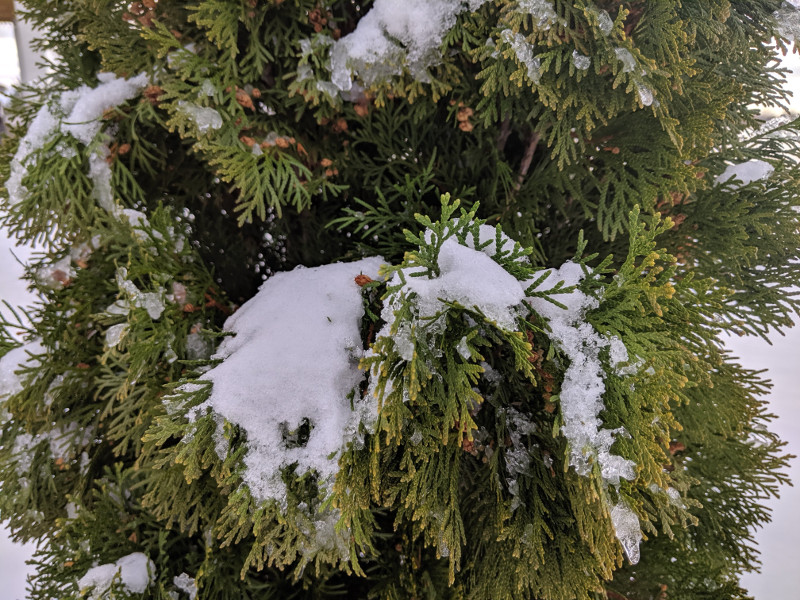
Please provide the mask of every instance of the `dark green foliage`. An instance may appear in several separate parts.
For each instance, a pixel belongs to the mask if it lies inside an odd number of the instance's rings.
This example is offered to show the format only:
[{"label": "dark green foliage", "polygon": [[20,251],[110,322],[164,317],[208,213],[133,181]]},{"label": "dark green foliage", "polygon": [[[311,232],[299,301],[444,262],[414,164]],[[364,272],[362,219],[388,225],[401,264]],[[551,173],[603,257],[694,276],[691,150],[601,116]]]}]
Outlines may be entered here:
[{"label": "dark green foliage", "polygon": [[[785,482],[782,442],[769,431],[762,375],[742,368],[722,347],[727,333],[770,337],[793,324],[800,302],[790,289],[799,279],[800,122],[759,122],[753,104],[782,107],[786,97],[771,41],[786,50],[775,16],[780,0],[488,1],[458,14],[422,79],[409,68],[342,95],[330,86],[333,41],[352,33],[374,2],[213,0],[118,3],[105,0],[28,0],[28,16],[37,25],[59,22],[40,44],[60,57],[47,80],[20,88],[9,109],[12,124],[0,150],[0,179],[21,174],[27,194],[9,183],[0,198],[2,226],[42,249],[27,270],[38,301],[23,314],[5,305],[0,330],[0,359],[25,341],[35,357],[20,357],[19,389],[0,386],[0,516],[19,540],[40,540],[31,595],[35,599],[88,597],[76,584],[89,568],[141,551],[155,563],[151,587],[138,596],[117,582],[107,597],[186,598],[173,581],[183,572],[196,579],[200,598],[579,599],[749,598],[738,577],[759,564],[751,531],[770,517],[761,502]],[[327,490],[314,473],[285,468],[286,502],[258,501],[242,481],[248,442],[244,428],[221,420],[206,404],[212,388],[201,376],[220,361],[213,357],[227,318],[277,272],[381,255],[386,279],[363,284],[362,369],[372,374],[350,398],[376,393],[376,425],[342,450],[336,482]],[[543,302],[562,307],[577,296],[593,299],[583,318],[598,339],[622,341],[629,357],[619,366],[606,346],[597,351],[603,379],[601,428],[617,431],[611,454],[635,462],[635,476],[609,484],[592,449],[569,446],[562,399],[572,358],[542,313]],[[480,248],[485,225],[495,228],[493,265],[528,290],[513,324],[497,322],[476,306],[447,300],[435,315],[421,316],[407,270],[435,278],[444,241]],[[65,119],[64,97],[107,81],[101,71],[126,79],[145,71],[151,82],[101,114],[99,133],[87,144],[57,126],[19,163],[26,133],[42,110]],[[638,518],[644,538],[638,565],[627,561],[610,516],[619,505]],[[775,171],[751,182],[716,180],[729,164],[765,160]],[[579,264],[585,278],[575,286],[540,287],[568,259]],[[303,446],[314,425],[310,420],[283,428],[284,444]],[[97,156],[110,177],[111,198],[98,197]],[[570,458],[585,449],[591,469],[581,476]],[[532,44],[539,62],[533,69],[514,44]],[[524,11],[534,3],[554,10],[544,21]],[[579,69],[574,54],[592,61]]]}]

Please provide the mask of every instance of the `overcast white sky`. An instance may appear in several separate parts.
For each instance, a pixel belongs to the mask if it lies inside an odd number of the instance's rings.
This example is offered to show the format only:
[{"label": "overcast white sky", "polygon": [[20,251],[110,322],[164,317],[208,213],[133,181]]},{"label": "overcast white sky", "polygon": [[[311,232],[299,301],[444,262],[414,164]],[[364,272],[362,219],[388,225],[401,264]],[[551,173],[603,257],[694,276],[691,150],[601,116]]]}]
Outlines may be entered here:
[{"label": "overcast white sky", "polygon": [[[800,586],[800,571],[797,560],[800,535],[800,487],[783,488],[781,500],[767,503],[775,510],[773,522],[757,533],[764,565],[762,573],[745,576],[744,584],[758,600],[787,600],[798,597]],[[736,338],[731,340],[730,347],[746,367],[768,370],[774,386],[770,401],[772,410],[779,416],[772,428],[789,442],[788,451],[800,457],[800,403],[797,398],[800,384],[800,327],[790,331],[785,337],[777,337],[770,346],[760,340]],[[25,596],[26,560],[30,557],[32,546],[22,547],[11,543],[0,528],[0,581],[2,588],[0,594],[6,600],[22,600]],[[11,253],[12,244],[0,230],[0,300],[7,300],[13,305],[24,305],[31,299],[18,279],[22,269]],[[0,24],[0,84],[8,84],[18,76],[13,30],[8,24]],[[784,63],[795,72],[788,85],[795,95],[794,110],[800,107],[800,58],[793,54]],[[794,458],[791,469],[792,479],[800,484],[800,460]],[[14,249],[15,254],[23,261],[27,255],[26,250]]]}]

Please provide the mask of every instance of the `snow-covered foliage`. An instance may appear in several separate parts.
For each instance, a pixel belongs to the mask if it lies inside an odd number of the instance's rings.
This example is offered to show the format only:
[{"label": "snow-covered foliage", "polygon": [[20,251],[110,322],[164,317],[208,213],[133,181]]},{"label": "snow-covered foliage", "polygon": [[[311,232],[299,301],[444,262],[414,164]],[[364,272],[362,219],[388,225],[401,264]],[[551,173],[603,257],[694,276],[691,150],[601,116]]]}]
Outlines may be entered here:
[{"label": "snow-covered foliage", "polygon": [[[601,335],[585,320],[586,312],[598,306],[598,299],[579,290],[586,269],[573,261],[551,271],[533,270],[524,250],[496,228],[472,221],[474,213],[464,213],[460,219],[428,224],[420,236],[412,236],[421,246],[403,265],[382,267],[388,276],[381,314],[382,327],[374,334],[374,346],[365,353],[361,336],[365,302],[355,276],[366,275],[366,281],[378,279],[380,257],[276,274],[265,283],[259,293],[226,322],[227,336],[213,358],[221,361],[194,383],[185,383],[180,391],[190,393],[203,391],[203,382],[211,382],[210,397],[188,410],[192,422],[211,412],[218,424],[214,445],[223,460],[229,451],[222,432],[225,421],[237,425],[247,436],[242,480],[257,501],[275,501],[285,509],[287,500],[286,469],[296,474],[315,473],[321,489],[328,495],[338,472],[338,457],[352,444],[361,444],[360,430],[373,433],[382,411],[401,392],[401,402],[416,402],[418,389],[401,381],[407,371],[394,365],[393,360],[409,365],[433,358],[448,360],[440,350],[447,332],[447,313],[453,309],[466,310],[517,343],[531,309],[547,322],[550,339],[569,361],[560,393],[562,432],[571,447],[569,463],[581,476],[592,477],[597,464],[602,487],[618,487],[621,481],[635,479],[635,463],[610,452],[616,436],[626,434],[624,428],[606,429],[600,418],[607,370],[621,377],[620,365],[628,362],[628,352],[620,339]],[[508,490],[515,497],[518,477],[528,475],[531,458],[523,438],[537,429],[528,416],[510,407],[505,413],[512,445],[506,455]],[[641,538],[637,515],[621,500],[607,506],[618,535],[631,562],[638,560],[638,542]],[[454,346],[464,362],[497,377],[470,343],[478,328]],[[483,400],[475,390],[460,400],[466,411],[477,410]],[[316,530],[335,517],[332,512],[314,517]],[[362,358],[370,371],[365,393],[359,390],[367,375],[357,365]],[[472,418],[460,416],[468,434]],[[420,444],[418,429],[409,441]],[[309,541],[313,553],[321,546]]]},{"label": "snow-covered foliage", "polygon": [[752,159],[742,163],[728,165],[723,173],[716,178],[716,183],[721,184],[733,179],[741,182],[741,185],[746,185],[755,181],[766,179],[774,172],[774,166],[764,160],[756,159]]},{"label": "snow-covered foliage", "polygon": [[476,11],[486,0],[407,0],[403,2],[395,2],[391,0],[376,0],[369,11],[359,21],[355,30],[333,43],[330,53],[331,81],[338,89],[345,92],[351,90],[355,76],[368,85],[402,74],[404,67],[419,81],[427,81],[429,77],[427,70],[441,60],[439,49],[446,34],[455,24],[458,15],[466,10]]},{"label": "snow-covered foliage", "polygon": [[121,585],[124,590],[132,594],[143,594],[154,581],[156,570],[154,563],[144,553],[136,552],[120,558],[116,562],[96,566],[89,569],[84,576],[79,579],[78,586],[80,590],[92,589],[90,597],[95,600],[107,597],[114,584]]},{"label": "snow-covered foliage", "polygon": [[213,392],[207,403],[195,409],[201,415],[208,406],[218,417],[240,426],[247,434],[244,481],[255,498],[285,502],[285,487],[281,475],[282,470],[294,464],[296,473],[315,471],[322,486],[329,485],[337,470],[337,455],[345,444],[357,439],[360,423],[371,429],[376,417],[376,405],[371,399],[362,400],[356,389],[365,376],[357,365],[363,353],[360,329],[364,309],[359,287],[354,280],[360,273],[375,279],[382,259],[373,258],[349,263],[341,263],[277,274],[266,282],[259,293],[244,305],[226,323],[225,330],[237,335],[225,339],[215,356],[224,361],[203,376],[213,383]]},{"label": "snow-covered foliage", "polygon": [[89,160],[89,176],[94,184],[94,193],[99,205],[112,213],[114,209],[113,194],[111,188],[111,170],[106,160],[109,151],[103,140],[98,138],[103,126],[101,119],[106,111],[127,101],[139,93],[148,84],[148,76],[143,73],[129,79],[118,78],[111,73],[99,73],[98,78],[100,83],[94,88],[84,85],[61,94],[52,105],[47,103],[42,106],[28,131],[20,143],[11,165],[11,172],[6,184],[11,202],[18,203],[25,199],[28,193],[23,183],[28,171],[28,166],[34,154],[40,151],[57,135],[68,135],[93,150]]},{"label": "snow-covered foliage", "polygon": [[4,399],[22,391],[23,387],[20,378],[19,371],[25,367],[33,366],[36,359],[33,357],[44,352],[45,349],[40,340],[34,340],[11,350],[4,355],[0,360],[0,407]]}]

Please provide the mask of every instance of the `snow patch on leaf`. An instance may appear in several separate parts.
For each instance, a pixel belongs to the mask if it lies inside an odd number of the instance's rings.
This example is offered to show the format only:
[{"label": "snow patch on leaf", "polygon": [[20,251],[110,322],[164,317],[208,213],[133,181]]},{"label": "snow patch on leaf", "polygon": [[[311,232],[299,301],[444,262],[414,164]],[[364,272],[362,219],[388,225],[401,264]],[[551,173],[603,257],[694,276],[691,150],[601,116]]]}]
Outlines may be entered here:
[{"label": "snow patch on leaf", "polygon": [[6,183],[11,204],[17,204],[27,198],[29,192],[22,182],[27,175],[33,154],[45,147],[59,131],[65,135],[69,135],[87,147],[99,140],[100,144],[91,154],[89,160],[89,177],[94,185],[93,193],[101,207],[111,212],[113,208],[113,193],[111,187],[111,169],[107,162],[108,150],[104,140],[98,138],[104,124],[102,118],[105,112],[133,98],[148,84],[148,77],[144,72],[130,79],[118,78],[110,73],[101,73],[97,76],[100,83],[94,88],[84,85],[61,94],[52,107],[46,103],[42,106],[26,132],[11,163],[11,173]]},{"label": "snow patch on leaf", "polygon": [[368,85],[402,74],[404,68],[408,68],[414,78],[424,82],[429,80],[427,69],[441,60],[439,49],[447,32],[454,26],[458,15],[466,9],[477,10],[484,2],[471,0],[467,6],[460,0],[407,0],[400,2],[389,0],[376,0],[370,10],[359,22],[355,30],[334,43],[331,50],[331,81],[341,91],[350,91],[355,75]]},{"label": "snow patch on leaf", "polygon": [[[612,368],[629,361],[628,353],[621,340],[600,335],[585,318],[586,312],[598,306],[598,301],[576,289],[567,295],[558,296],[558,301],[566,306],[565,310],[542,298],[530,297],[530,305],[549,322],[551,338],[570,360],[560,391],[560,411],[563,419],[562,432],[569,442],[570,464],[581,476],[591,476],[595,464],[599,465],[604,485],[618,486],[621,479],[632,480],[636,477],[634,462],[610,452],[616,435],[628,435],[624,429],[605,429],[599,415],[604,408],[605,374],[600,356],[603,349],[608,349]],[[634,545],[631,522],[635,520],[640,541],[641,537],[637,516],[629,509],[624,510],[617,505],[610,507],[617,535],[631,563],[638,561],[638,540]],[[538,293],[552,288],[561,281],[564,287],[577,286],[586,275],[580,265],[568,261],[557,270],[551,270],[550,276],[535,289]]]},{"label": "snow patch on leaf", "polygon": [[113,563],[105,564],[90,568],[83,577],[79,578],[78,585],[79,589],[93,588],[90,597],[95,600],[106,597],[111,590],[112,585],[117,581],[127,591],[134,594],[143,594],[153,582],[156,570],[155,565],[146,555],[140,552],[135,552],[119,559]]},{"label": "snow patch on leaf", "polygon": [[193,412],[196,417],[210,407],[218,417],[240,426],[248,434],[243,480],[257,500],[275,499],[284,505],[286,490],[280,474],[284,468],[294,465],[297,473],[316,472],[320,486],[327,488],[338,470],[337,455],[350,442],[357,439],[359,424],[372,428],[377,417],[377,406],[373,397],[362,398],[356,389],[366,374],[357,367],[363,352],[360,329],[364,311],[360,289],[353,279],[361,273],[377,279],[382,258],[371,258],[349,263],[340,263],[276,274],[264,284],[258,294],[243,305],[225,324],[225,330],[237,335],[225,339],[214,357],[224,361],[203,376],[214,384],[210,398]]},{"label": "snow patch on leaf", "polygon": [[760,180],[768,178],[774,171],[774,166],[765,161],[757,159],[753,159],[742,163],[728,165],[724,172],[716,178],[716,184],[722,184],[732,179],[740,181],[742,186]]}]

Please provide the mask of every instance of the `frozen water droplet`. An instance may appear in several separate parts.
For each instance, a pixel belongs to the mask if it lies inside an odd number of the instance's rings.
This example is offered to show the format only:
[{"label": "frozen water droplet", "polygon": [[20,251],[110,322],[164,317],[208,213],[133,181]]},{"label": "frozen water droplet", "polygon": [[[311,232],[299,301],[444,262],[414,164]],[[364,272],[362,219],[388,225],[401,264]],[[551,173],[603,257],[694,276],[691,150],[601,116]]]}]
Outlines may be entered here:
[{"label": "frozen water droplet", "polygon": [[574,50],[572,54],[572,62],[575,67],[580,70],[586,70],[590,67],[591,63],[591,57],[583,55],[576,50]]},{"label": "frozen water droplet", "polygon": [[647,87],[642,84],[636,83],[639,99],[643,106],[651,106],[654,100],[652,91]]},{"label": "frozen water droplet", "polygon": [[105,340],[108,347],[112,348],[117,346],[128,327],[126,323],[124,323],[111,326],[106,332]]}]

